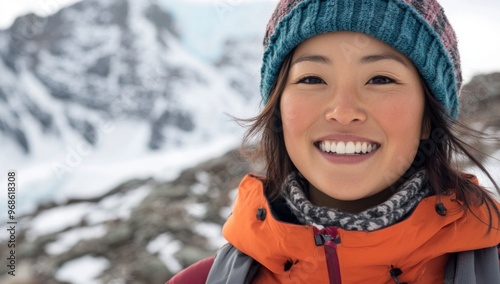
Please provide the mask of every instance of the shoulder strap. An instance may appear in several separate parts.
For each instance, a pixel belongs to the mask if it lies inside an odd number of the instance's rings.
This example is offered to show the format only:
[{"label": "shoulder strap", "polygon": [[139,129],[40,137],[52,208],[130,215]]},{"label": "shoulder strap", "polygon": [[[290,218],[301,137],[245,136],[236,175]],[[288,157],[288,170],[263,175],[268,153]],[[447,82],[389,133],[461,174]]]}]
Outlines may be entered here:
[{"label": "shoulder strap", "polygon": [[445,284],[470,284],[493,283],[500,283],[500,274],[498,250],[496,246],[494,247],[481,249],[477,250],[460,252],[451,255],[446,267],[445,274]]},{"label": "shoulder strap", "polygon": [[257,272],[260,266],[261,265],[249,256],[241,252],[230,244],[227,244],[218,250],[215,259],[207,279],[207,284],[227,284],[240,283],[249,284]]}]

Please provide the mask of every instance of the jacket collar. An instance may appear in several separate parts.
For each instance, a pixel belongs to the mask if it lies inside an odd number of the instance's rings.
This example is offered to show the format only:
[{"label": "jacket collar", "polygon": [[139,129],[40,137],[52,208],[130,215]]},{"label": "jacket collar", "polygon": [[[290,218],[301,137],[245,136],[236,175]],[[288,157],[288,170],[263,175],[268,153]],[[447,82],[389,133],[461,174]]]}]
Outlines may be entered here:
[{"label": "jacket collar", "polygon": [[[455,200],[454,195],[439,197],[431,196],[424,199],[420,202],[410,216],[398,223],[383,229],[371,232],[338,230],[340,236],[339,257],[363,259],[363,256],[378,256],[373,262],[390,263],[396,259],[404,259],[418,251],[422,246],[432,244],[434,256],[453,252],[477,249],[497,245],[500,241],[500,235],[498,231],[493,229],[487,236],[487,227],[473,215],[487,222],[488,216],[485,206],[474,208],[471,214],[466,214],[460,203]],[[240,184],[238,193],[232,213],[223,227],[223,235],[229,242],[239,250],[253,258],[273,272],[279,274],[284,273],[283,264],[292,259],[297,259],[315,266],[323,266],[324,258],[317,256],[324,256],[323,246],[316,246],[314,239],[314,227],[294,224],[278,220],[273,216],[271,207],[265,196],[262,181],[254,175],[247,175]],[[435,206],[440,203],[448,210],[445,216],[438,215]],[[356,257],[349,254],[342,255],[346,251],[357,252]]]}]

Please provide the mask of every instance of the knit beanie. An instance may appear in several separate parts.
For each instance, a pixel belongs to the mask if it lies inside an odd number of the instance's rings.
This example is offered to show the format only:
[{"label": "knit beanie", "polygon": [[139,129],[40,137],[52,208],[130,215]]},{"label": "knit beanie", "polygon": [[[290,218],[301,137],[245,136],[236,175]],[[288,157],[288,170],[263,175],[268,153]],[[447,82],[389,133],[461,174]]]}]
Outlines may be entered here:
[{"label": "knit beanie", "polygon": [[458,98],[462,83],[460,60],[455,32],[445,16],[443,9],[436,0],[280,0],[268,24],[264,42],[264,50],[260,89],[264,103],[267,103],[270,93],[276,82],[282,64],[286,56],[298,45],[305,40],[316,35],[329,32],[342,31],[360,32],[371,36],[391,46],[409,58],[415,65],[433,95],[444,107],[449,115],[454,118],[458,118],[459,103]]}]

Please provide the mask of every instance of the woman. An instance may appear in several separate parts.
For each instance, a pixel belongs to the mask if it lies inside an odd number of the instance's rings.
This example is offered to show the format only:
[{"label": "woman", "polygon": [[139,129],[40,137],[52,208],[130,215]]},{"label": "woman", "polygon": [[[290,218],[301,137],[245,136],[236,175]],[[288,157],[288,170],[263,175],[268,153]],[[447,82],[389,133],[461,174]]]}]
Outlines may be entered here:
[{"label": "woman", "polygon": [[452,158],[463,154],[483,169],[451,129],[458,128],[458,98],[462,83],[456,36],[437,1],[383,0],[350,1],[346,0],[284,0],[279,3],[267,27],[261,82],[261,92],[265,106],[260,115],[253,119],[246,138],[260,135],[260,149],[267,163],[266,177],[248,175],[241,183],[233,211],[223,228],[223,234],[229,243],[219,250],[215,259],[206,259],[182,271],[167,283],[486,283],[500,283],[500,273],[496,246],[500,241],[498,204],[473,176],[460,172]]}]

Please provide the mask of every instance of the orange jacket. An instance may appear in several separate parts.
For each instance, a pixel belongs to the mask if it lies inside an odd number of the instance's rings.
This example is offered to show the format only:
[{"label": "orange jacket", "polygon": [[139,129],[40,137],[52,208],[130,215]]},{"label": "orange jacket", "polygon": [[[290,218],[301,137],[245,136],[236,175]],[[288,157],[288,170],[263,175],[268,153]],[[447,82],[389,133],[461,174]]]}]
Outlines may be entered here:
[{"label": "orange jacket", "polygon": [[[500,241],[500,231],[493,229],[487,234],[488,215],[484,205],[466,213],[452,196],[443,196],[439,201],[447,208],[447,213],[444,217],[436,213],[437,198],[433,195],[421,201],[411,215],[399,223],[373,232],[349,231],[330,227],[325,231],[312,226],[297,225],[280,221],[273,216],[270,206],[265,196],[262,181],[248,174],[241,182],[232,215],[228,219],[223,228],[223,235],[234,247],[256,260],[263,265],[252,283],[334,283],[339,279],[332,276],[333,271],[340,272],[341,283],[395,283],[390,274],[393,268],[401,269],[402,274],[398,276],[398,281],[414,284],[421,283],[443,283],[445,266],[450,253],[496,246]],[[494,217],[493,224],[498,224],[498,220]]]}]

